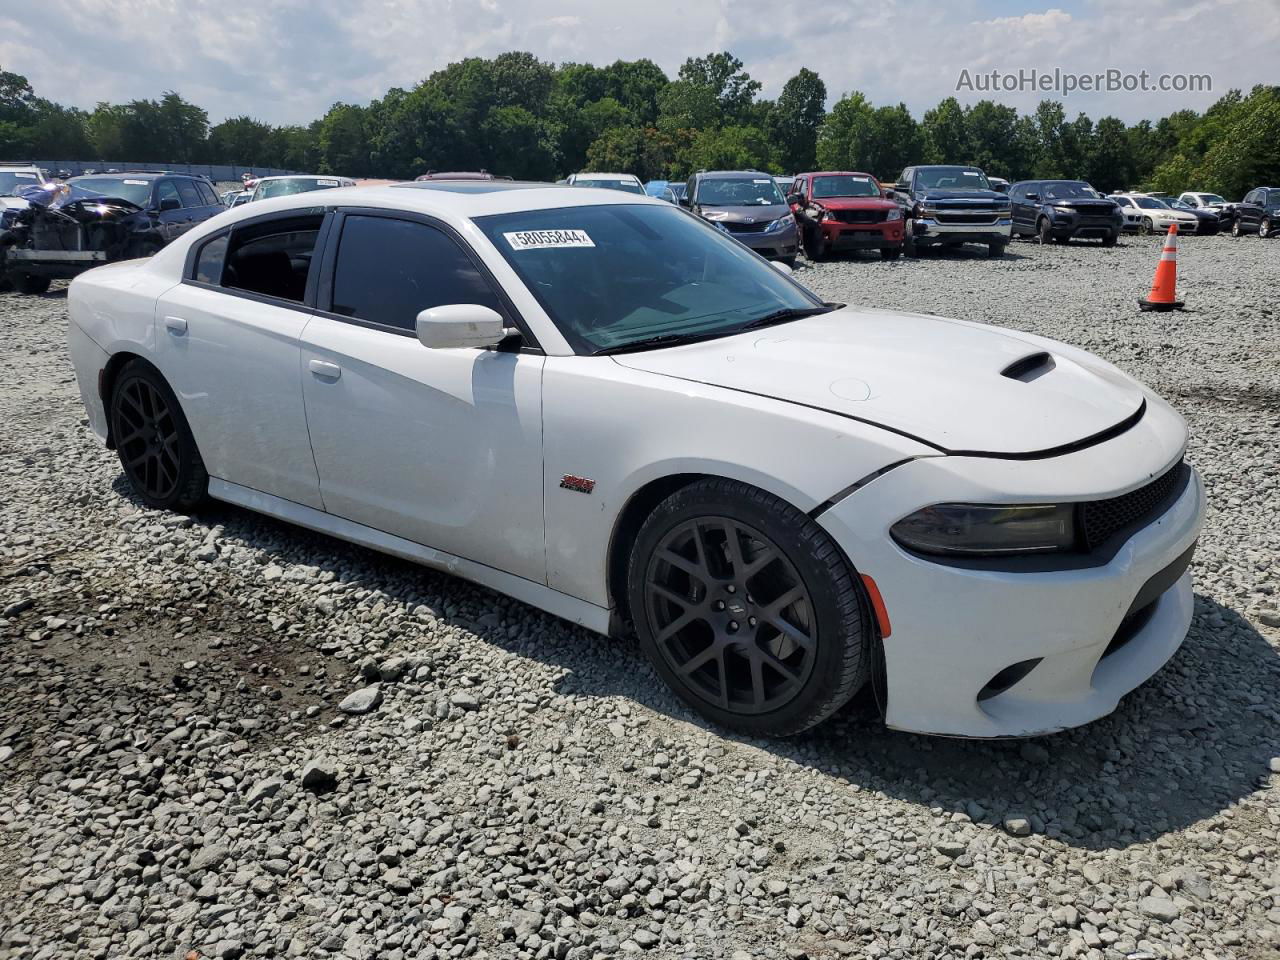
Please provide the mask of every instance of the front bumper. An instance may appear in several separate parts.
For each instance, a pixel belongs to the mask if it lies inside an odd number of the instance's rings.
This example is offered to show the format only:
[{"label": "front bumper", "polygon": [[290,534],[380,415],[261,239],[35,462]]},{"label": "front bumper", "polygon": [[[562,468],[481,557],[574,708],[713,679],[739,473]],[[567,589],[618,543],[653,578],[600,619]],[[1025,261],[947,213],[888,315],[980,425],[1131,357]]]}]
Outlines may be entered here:
[{"label": "front bumper", "polygon": [[6,259],[8,270],[56,279],[70,279],[91,268],[108,262],[108,252],[93,250],[55,250],[16,248],[7,251]]},{"label": "front bumper", "polygon": [[824,244],[827,249],[834,251],[857,249],[890,249],[899,247],[903,244],[904,222],[901,218],[893,221],[884,221],[877,223],[847,223],[836,221],[821,221],[820,227]]},{"label": "front bumper", "polygon": [[771,232],[731,233],[730,235],[761,255],[771,259],[777,259],[795,257],[798,253],[798,234],[796,226],[792,223],[776,231]]},{"label": "front bumper", "polygon": [[[1154,409],[1130,431],[1102,444],[1059,457],[1034,462],[958,457],[925,457],[890,471],[820,515],[819,522],[837,539],[860,573],[873,577],[885,603],[891,630],[883,642],[887,685],[886,723],[892,728],[924,733],[980,738],[1035,735],[1081,725],[1114,711],[1121,697],[1148,679],[1173,655],[1185,637],[1192,615],[1191,575],[1180,572],[1199,535],[1205,507],[1204,486],[1194,470],[1181,494],[1160,516],[1133,534],[1107,562],[1094,566],[1049,571],[977,569],[934,562],[899,548],[888,535],[893,521],[934,502],[1047,502],[1100,499],[1132,490],[1164,471],[1179,456],[1182,431],[1174,413]],[[1040,661],[1021,679],[991,696],[992,682],[1008,668],[1034,659]],[[1161,590],[1152,602],[1143,595],[1141,616],[1127,619],[1140,595],[1154,587]]]},{"label": "front bumper", "polygon": [[1064,217],[1056,216],[1050,219],[1050,226],[1053,237],[1069,239],[1080,238],[1100,238],[1118,234],[1123,228],[1122,221],[1111,218],[1085,218],[1078,215]]},{"label": "front bumper", "polygon": [[1002,218],[990,224],[965,224],[943,223],[931,218],[926,217],[911,220],[912,237],[917,245],[937,243],[1007,243],[1011,237],[1012,219]]}]

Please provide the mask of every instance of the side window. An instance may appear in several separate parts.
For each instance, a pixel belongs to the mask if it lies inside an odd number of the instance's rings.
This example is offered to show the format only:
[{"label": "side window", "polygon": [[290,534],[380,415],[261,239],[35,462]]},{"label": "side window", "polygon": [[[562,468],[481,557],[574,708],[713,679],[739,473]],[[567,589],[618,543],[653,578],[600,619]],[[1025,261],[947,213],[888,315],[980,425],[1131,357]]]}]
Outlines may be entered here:
[{"label": "side window", "polygon": [[1256,204],[1260,202],[1259,191],[1254,190],[1247,195],[1244,202],[1250,204]]},{"label": "side window", "polygon": [[218,205],[218,199],[216,194],[211,185],[202,181],[194,181],[195,185],[205,206]]},{"label": "side window", "polygon": [[226,252],[230,234],[224,233],[204,242],[197,255],[193,279],[199,282],[217,285],[221,284]]},{"label": "side window", "polygon": [[193,181],[181,179],[176,181],[177,188],[184,207],[190,208],[197,207],[204,205],[196,188]]},{"label": "side window", "polygon": [[334,270],[332,311],[337,314],[408,331],[415,330],[417,313],[427,308],[449,304],[468,303],[484,305],[503,313],[504,309],[490,284],[460,245],[442,230],[419,222],[374,216],[352,215],[344,219]]},{"label": "side window", "polygon": [[169,208],[173,208],[175,201],[177,206],[181,206],[182,202],[177,189],[173,181],[166,179],[158,182],[155,193],[155,203],[157,209],[165,209],[167,200]]},{"label": "side window", "polygon": [[1011,201],[1021,201],[1026,190],[1025,186],[1021,185],[1015,185],[1009,189],[1009,197]]},{"label": "side window", "polygon": [[232,231],[226,252],[221,286],[299,303],[305,299],[306,286],[323,214],[297,216],[247,224]]}]

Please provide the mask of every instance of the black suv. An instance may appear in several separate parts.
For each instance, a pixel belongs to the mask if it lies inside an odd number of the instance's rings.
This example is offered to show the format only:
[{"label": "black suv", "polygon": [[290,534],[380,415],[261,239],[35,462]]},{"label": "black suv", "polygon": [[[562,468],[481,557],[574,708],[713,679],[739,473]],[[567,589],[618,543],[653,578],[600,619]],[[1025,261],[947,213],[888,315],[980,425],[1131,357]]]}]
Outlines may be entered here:
[{"label": "black suv", "polygon": [[1124,217],[1118,204],[1100,194],[1086,182],[1071,180],[1039,180],[1015,182],[1008,191],[1012,206],[1012,230],[1014,235],[1039,237],[1042,242],[1056,241],[1065,243],[1074,238],[1092,237],[1101,239],[1103,246],[1113,246],[1123,228]]},{"label": "black suv", "polygon": [[985,244],[991,257],[1002,256],[1010,237],[1010,200],[1004,194],[993,189],[982,170],[969,165],[931,165],[909,167],[902,172],[894,188],[895,198],[902,207],[905,221],[904,251],[912,257],[922,248],[933,245],[956,246],[966,243]]},{"label": "black suv", "polygon": [[74,177],[62,184],[53,183],[25,189],[22,195],[30,204],[9,220],[0,236],[0,269],[19,292],[34,294],[46,292],[52,279],[68,279],[103,263],[149,256],[193,226],[225,210],[209,180],[198,176],[158,173],[125,173]]},{"label": "black suv", "polygon": [[1280,231],[1280,188],[1259,187],[1251,191],[1236,207],[1236,218],[1232,225],[1232,235],[1237,237],[1247,233],[1256,233],[1265,238]]}]

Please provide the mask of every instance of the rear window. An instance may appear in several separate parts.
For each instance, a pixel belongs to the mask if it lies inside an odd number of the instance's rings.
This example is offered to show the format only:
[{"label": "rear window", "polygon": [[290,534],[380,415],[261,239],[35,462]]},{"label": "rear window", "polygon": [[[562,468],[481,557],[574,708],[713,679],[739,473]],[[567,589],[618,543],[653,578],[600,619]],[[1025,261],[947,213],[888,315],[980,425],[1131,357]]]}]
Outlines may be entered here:
[{"label": "rear window", "polygon": [[231,233],[221,277],[221,286],[288,301],[301,303],[305,298],[306,286],[323,213],[252,223],[236,229]]}]

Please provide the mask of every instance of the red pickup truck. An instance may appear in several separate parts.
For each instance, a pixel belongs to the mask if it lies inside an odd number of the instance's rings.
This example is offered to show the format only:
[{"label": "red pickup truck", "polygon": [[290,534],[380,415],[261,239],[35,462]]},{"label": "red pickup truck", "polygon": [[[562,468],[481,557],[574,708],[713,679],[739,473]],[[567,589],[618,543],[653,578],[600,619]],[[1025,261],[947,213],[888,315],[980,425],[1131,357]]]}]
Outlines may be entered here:
[{"label": "red pickup truck", "polygon": [[903,222],[900,204],[884,197],[877,179],[867,174],[856,172],[825,171],[797,174],[787,199],[801,228],[804,252],[810,260],[817,260],[831,252],[862,249],[878,249],[884,259],[896,259],[903,250]]}]

